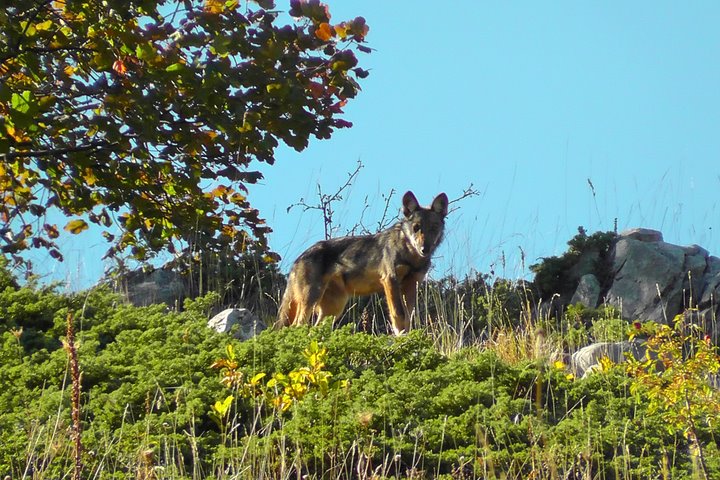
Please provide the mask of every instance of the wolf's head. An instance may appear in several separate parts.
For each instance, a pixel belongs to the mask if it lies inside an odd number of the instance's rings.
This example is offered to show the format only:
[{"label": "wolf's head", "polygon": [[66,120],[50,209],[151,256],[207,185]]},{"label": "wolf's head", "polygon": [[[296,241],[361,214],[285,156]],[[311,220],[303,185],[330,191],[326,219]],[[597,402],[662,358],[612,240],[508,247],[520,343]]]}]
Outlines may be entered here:
[{"label": "wolf's head", "polygon": [[404,218],[402,229],[417,254],[423,258],[430,257],[443,238],[444,224],[444,219],[448,211],[448,199],[445,193],[439,194],[433,201],[429,209],[420,206],[414,194],[410,190],[404,194],[402,201]]}]

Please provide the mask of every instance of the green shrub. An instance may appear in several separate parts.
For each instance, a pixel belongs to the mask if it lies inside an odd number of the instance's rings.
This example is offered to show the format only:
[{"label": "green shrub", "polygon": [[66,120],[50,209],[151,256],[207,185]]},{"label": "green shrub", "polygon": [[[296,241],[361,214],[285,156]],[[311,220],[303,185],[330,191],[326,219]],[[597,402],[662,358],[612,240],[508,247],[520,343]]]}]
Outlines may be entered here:
[{"label": "green shrub", "polygon": [[595,275],[603,288],[608,286],[612,274],[609,260],[609,256],[617,236],[615,232],[598,232],[588,235],[583,227],[578,227],[578,234],[568,241],[568,250],[560,256],[543,257],[539,263],[531,265],[530,269],[535,275],[534,283],[538,290],[542,299],[550,300],[553,295],[558,294],[569,299],[577,286],[578,276],[574,269],[582,258],[590,259],[589,272]]},{"label": "green shrub", "polygon": [[[0,295],[0,475],[21,478],[26,471],[38,478],[67,477],[72,468],[70,401],[66,352],[60,347],[67,312],[75,312],[82,383],[81,398],[85,478],[296,478],[352,478],[375,475],[381,478],[662,478],[691,478],[693,472],[688,439],[664,428],[662,417],[650,414],[648,399],[630,393],[631,379],[618,367],[576,381],[564,371],[537,360],[506,364],[492,348],[466,347],[452,354],[441,354],[434,337],[418,329],[403,337],[357,333],[352,324],[334,330],[328,321],[316,327],[295,327],[263,332],[249,342],[234,341],[205,327],[209,308],[217,298],[207,296],[187,303],[182,313],[168,311],[162,306],[138,308],[125,305],[114,294],[102,289],[75,295],[60,295],[49,287],[7,285]],[[231,343],[238,372],[246,379],[259,378],[266,384],[277,373],[297,372],[309,364],[307,349],[323,353],[321,370],[334,388],[322,388],[322,379],[285,409],[274,406],[270,395],[246,395],[222,385],[220,373],[210,365],[228,354],[227,344]],[[714,423],[697,424],[696,437],[703,440],[709,471],[717,466],[719,429]],[[608,324],[587,335],[615,335],[618,326],[612,315],[595,321]],[[212,419],[213,407],[229,398],[230,402],[215,411],[223,417]]]}]

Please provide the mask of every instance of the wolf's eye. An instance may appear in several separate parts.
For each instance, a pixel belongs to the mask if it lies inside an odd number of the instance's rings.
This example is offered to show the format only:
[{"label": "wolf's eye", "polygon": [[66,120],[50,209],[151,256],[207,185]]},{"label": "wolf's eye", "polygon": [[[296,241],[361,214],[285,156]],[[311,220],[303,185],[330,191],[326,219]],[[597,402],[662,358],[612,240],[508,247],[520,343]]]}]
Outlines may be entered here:
[{"label": "wolf's eye", "polygon": [[421,227],[419,224],[414,224],[413,227],[413,231],[416,233],[420,231]]}]

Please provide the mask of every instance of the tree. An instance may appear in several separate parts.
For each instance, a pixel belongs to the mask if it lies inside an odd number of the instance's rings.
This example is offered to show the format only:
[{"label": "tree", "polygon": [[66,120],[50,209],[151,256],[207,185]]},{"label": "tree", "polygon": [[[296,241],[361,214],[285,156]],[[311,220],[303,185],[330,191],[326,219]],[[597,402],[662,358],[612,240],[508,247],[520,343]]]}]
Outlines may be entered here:
[{"label": "tree", "polygon": [[[160,252],[196,246],[206,251],[242,252],[267,249],[266,235],[270,230],[246,198],[246,185],[257,182],[263,175],[251,167],[255,161],[274,163],[274,153],[281,141],[301,152],[312,136],[327,140],[336,129],[352,126],[342,118],[344,104],[359,92],[358,79],[368,76],[357,64],[356,51],[370,52],[364,43],[368,28],[363,17],[331,25],[329,9],[317,0],[290,0],[289,19],[284,23],[272,0],[241,2],[237,0],[17,0],[0,12],[0,244],[3,253],[23,263],[22,252],[32,248],[47,249],[54,258],[63,259],[55,242],[63,230],[78,235],[92,223],[100,226],[110,245],[107,255],[129,254],[141,262]],[[64,228],[46,220],[52,208],[69,217]]]}]

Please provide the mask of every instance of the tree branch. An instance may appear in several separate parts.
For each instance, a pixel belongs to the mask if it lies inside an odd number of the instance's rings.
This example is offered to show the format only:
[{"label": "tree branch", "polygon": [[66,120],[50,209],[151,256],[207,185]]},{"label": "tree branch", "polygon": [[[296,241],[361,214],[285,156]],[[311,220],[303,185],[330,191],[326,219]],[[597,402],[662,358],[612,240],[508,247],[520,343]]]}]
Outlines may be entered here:
[{"label": "tree branch", "polygon": [[[47,5],[50,4],[51,0],[42,0],[36,4],[35,11],[32,12],[14,46],[10,48],[7,54],[0,56],[0,66],[4,65],[9,60],[15,57],[20,53],[20,49],[23,40],[28,29],[34,20]],[[20,17],[22,17],[21,13]]]},{"label": "tree branch", "polygon": [[17,158],[40,157],[62,155],[69,153],[74,153],[92,150],[102,150],[108,148],[113,145],[105,142],[98,142],[91,142],[90,144],[78,147],[72,147],[56,149],[52,149],[18,152],[11,152],[4,154],[0,154],[0,159],[7,161],[13,160]]},{"label": "tree branch", "polygon": [[71,46],[66,46],[64,47],[53,47],[55,48],[47,47],[30,47],[23,49],[23,51],[41,54],[42,53],[53,53],[61,51],[79,51],[87,53],[93,53],[98,50],[90,48],[85,47]]}]

